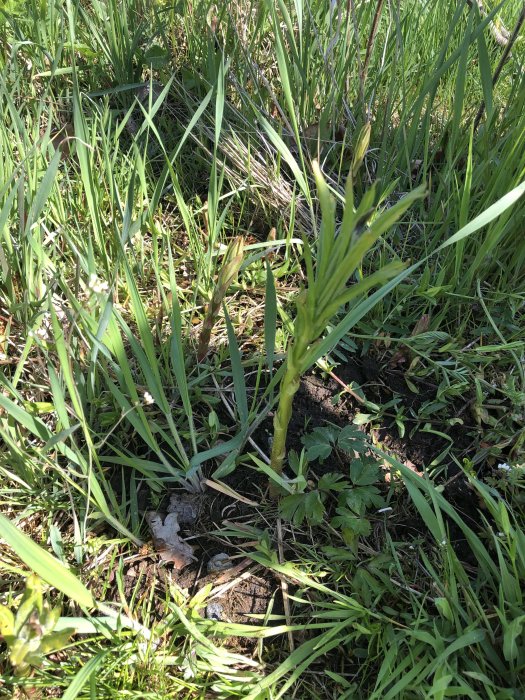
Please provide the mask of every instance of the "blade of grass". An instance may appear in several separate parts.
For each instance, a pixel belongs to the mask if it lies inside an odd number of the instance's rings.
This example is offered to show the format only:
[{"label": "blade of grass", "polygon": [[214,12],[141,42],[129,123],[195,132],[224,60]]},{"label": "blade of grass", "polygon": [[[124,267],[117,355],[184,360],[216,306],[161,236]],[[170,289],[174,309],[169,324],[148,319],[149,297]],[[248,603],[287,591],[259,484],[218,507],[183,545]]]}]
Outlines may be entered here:
[{"label": "blade of grass", "polygon": [[273,371],[275,351],[276,332],[277,322],[277,300],[275,286],[275,282],[270,264],[266,260],[266,281],[265,304],[264,329],[265,344],[266,362],[270,375]]},{"label": "blade of grass", "polygon": [[26,535],[6,517],[0,514],[0,535],[9,545],[29,568],[33,570],[40,578],[66,595],[84,608],[91,608],[95,606],[95,600],[90,592],[75,575],[60,562]]},{"label": "blade of grass", "polygon": [[247,396],[245,379],[241,356],[234,329],[225,306],[223,308],[226,322],[231,362],[235,396],[240,423],[243,428],[247,426],[249,417]]}]

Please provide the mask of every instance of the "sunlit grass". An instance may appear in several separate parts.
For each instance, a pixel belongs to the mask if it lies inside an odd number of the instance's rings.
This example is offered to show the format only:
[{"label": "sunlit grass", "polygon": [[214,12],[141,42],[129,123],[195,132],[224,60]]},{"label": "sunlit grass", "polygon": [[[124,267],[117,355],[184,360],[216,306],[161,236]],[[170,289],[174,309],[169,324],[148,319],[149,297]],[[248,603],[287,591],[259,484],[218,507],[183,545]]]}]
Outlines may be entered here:
[{"label": "sunlit grass", "polygon": [[[482,18],[475,3],[271,1],[145,3],[135,0],[87,3],[11,1],[0,6],[0,509],[14,526],[2,528],[0,601],[15,611],[31,568],[53,587],[43,595],[63,598],[61,624],[74,619],[78,636],[29,676],[16,678],[0,647],[0,678],[9,694],[64,692],[63,697],[376,698],[430,697],[513,698],[523,691],[523,468],[525,439],[524,309],[525,107],[523,38],[519,36],[496,82],[492,78],[503,53],[494,30],[513,32],[522,4],[508,0]],[[472,437],[468,456],[450,444],[420,478],[390,454],[392,515],[373,515],[375,538],[363,538],[355,556],[328,522],[304,532],[278,520],[260,484],[247,485],[253,512],[241,526],[230,523],[221,532],[230,543],[253,542],[243,551],[276,579],[286,602],[250,628],[207,619],[201,614],[209,591],[181,591],[157,564],[152,577],[127,589],[124,572],[147,538],[143,503],[157,505],[171,487],[202,493],[211,477],[219,491],[234,470],[269,462],[272,447],[253,438],[275,408],[286,350],[293,338],[296,294],[313,282],[311,265],[324,267],[318,293],[337,287],[341,304],[315,317],[320,344],[307,365],[333,368],[356,347],[355,356],[376,352],[385,365],[400,348],[408,387],[433,386],[435,395],[416,410],[394,401],[399,431],[419,429],[445,437],[458,424]],[[345,186],[364,125],[370,125],[370,141],[352,185],[355,209],[392,223],[336,286],[337,261],[322,256],[321,211],[333,199],[333,251],[343,251]],[[352,317],[346,281],[365,285],[395,260],[403,260],[407,269]],[[442,495],[447,479],[457,478],[480,508],[476,526]],[[393,408],[363,402],[359,422],[379,427]],[[56,558],[53,565],[17,536],[17,528]],[[326,181],[323,201],[315,189],[314,160]],[[229,269],[232,240],[244,249]],[[417,521],[418,536],[406,531],[406,517]],[[294,547],[283,555],[283,526]],[[399,220],[404,196],[414,204]],[[96,600],[78,599],[76,585]]]}]

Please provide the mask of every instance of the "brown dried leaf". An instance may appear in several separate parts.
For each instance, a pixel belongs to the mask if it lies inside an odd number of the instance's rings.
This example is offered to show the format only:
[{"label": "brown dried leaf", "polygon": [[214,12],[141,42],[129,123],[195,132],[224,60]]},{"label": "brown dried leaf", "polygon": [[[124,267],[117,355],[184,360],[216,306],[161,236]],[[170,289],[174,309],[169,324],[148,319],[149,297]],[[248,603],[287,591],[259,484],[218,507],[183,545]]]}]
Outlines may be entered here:
[{"label": "brown dried leaf", "polygon": [[164,522],[162,516],[155,511],[146,512],[146,518],[152,534],[154,546],[163,561],[169,562],[173,563],[175,567],[180,569],[188,565],[195,560],[192,547],[181,539],[178,534],[180,527],[178,521],[178,517],[176,512],[170,513],[165,517]]}]

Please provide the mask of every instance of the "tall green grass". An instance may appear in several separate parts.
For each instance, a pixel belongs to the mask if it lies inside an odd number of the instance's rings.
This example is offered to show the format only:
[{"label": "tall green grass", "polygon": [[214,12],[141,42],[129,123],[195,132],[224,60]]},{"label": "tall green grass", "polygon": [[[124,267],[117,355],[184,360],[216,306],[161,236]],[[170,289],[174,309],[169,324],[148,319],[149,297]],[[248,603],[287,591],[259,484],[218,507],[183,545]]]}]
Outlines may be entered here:
[{"label": "tall green grass", "polygon": [[[199,602],[169,586],[161,596],[152,581],[146,602],[138,585],[130,600],[123,591],[123,555],[144,541],[141,494],[146,490],[154,503],[171,486],[200,491],[203,475],[224,478],[238,466],[256,429],[275,406],[283,351],[292,333],[291,304],[302,277],[303,234],[317,260],[319,205],[312,175],[312,161],[317,158],[333,197],[338,230],[346,180],[363,123],[371,123],[370,145],[354,189],[356,207],[373,181],[383,215],[423,183],[430,194],[371,249],[353,276],[357,282],[397,257],[411,264],[405,276],[367,304],[353,325],[335,326],[350,311],[343,303],[317,352],[335,363],[355,341],[363,353],[377,341],[408,347],[413,355],[407,379],[436,385],[436,397],[413,420],[446,422],[457,418],[452,407],[468,391],[475,421],[473,463],[481,465],[489,455],[518,462],[523,458],[525,394],[523,366],[524,198],[519,197],[525,176],[524,41],[519,37],[496,83],[492,80],[503,50],[491,39],[491,21],[513,28],[522,6],[516,0],[491,4],[486,18],[466,2],[330,3],[314,0],[214,3],[202,0],[150,4],[132,0],[85,3],[14,1],[0,5],[0,475],[0,502],[7,515],[72,567],[111,560],[122,607],[148,629],[167,635],[157,613],[161,607],[173,628],[162,653],[144,649],[139,635],[91,627],[82,642],[68,649],[62,674],[38,670],[31,682],[44,688],[58,682],[68,697],[146,697],[152,676],[161,697],[286,697],[289,692],[325,698],[317,666],[338,656],[341,666],[327,668],[334,697],[510,697],[519,692],[523,669],[522,619],[523,519],[520,473],[495,484],[465,476],[485,515],[483,537],[470,528],[429,479],[419,480],[398,463],[414,516],[421,517],[425,541],[404,542],[386,530],[378,552],[366,545],[351,562],[339,544],[323,550],[306,545],[294,563],[279,561],[269,538],[253,558],[294,585],[291,619],[277,618],[280,626],[248,629],[201,619]],[[198,336],[230,240],[243,237],[246,253],[238,277],[223,291],[224,312],[215,320],[206,361],[197,363]],[[6,524],[1,598],[15,599],[22,578],[35,564]],[[473,571],[457,556],[446,532],[452,522],[463,534],[478,561]],[[260,664],[222,645],[234,635],[259,637]],[[297,647],[291,654],[270,638],[288,639],[294,633]],[[411,336],[420,318],[429,314],[428,334]],[[18,682],[2,667],[3,679],[14,689]],[[477,129],[473,126],[482,101],[486,107]],[[109,574],[96,569],[107,591]],[[82,590],[90,577],[79,567]]]}]

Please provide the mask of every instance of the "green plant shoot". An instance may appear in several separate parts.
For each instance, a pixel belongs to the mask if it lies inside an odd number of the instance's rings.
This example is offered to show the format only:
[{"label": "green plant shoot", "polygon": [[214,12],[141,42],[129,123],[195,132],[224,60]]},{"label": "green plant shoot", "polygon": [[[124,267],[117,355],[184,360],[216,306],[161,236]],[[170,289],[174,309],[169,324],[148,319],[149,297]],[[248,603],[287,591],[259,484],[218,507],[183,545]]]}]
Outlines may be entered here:
[{"label": "green plant shoot", "polygon": [[[367,277],[347,285],[359,268],[365,255],[381,235],[396,222],[415,200],[424,197],[426,191],[424,186],[416,188],[391,207],[376,216],[375,195],[375,185],[365,192],[358,207],[354,210],[353,177],[362,161],[366,148],[364,143],[358,143],[356,154],[346,186],[344,214],[340,230],[336,229],[335,202],[315,160],[313,166],[321,210],[321,223],[317,243],[317,259],[315,265],[309,244],[305,240],[304,253],[306,267],[307,285],[298,295],[296,301],[296,315],[292,337],[287,348],[285,372],[281,381],[278,407],[274,419],[274,431],[271,455],[271,467],[277,474],[281,475],[286,454],[287,431],[292,412],[293,399],[299,387],[301,376],[321,355],[316,355],[316,343],[322,336],[328,324],[340,308],[362,296],[372,288],[383,285],[402,271],[405,265],[399,261],[393,261]],[[359,141],[366,141],[369,136],[369,129],[362,129]]]},{"label": "green plant shoot", "polygon": [[211,301],[207,309],[199,339],[197,353],[197,357],[199,362],[203,361],[207,354],[211,337],[211,333],[216,322],[225,296],[229,288],[235,279],[242,263],[244,248],[244,241],[242,236],[237,236],[229,245],[225,254],[222,266],[220,270]]}]

